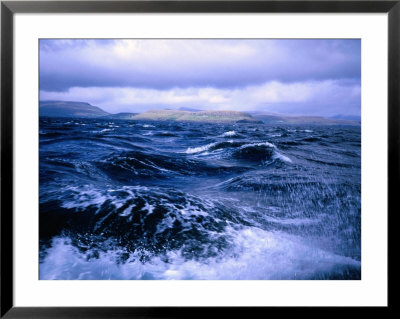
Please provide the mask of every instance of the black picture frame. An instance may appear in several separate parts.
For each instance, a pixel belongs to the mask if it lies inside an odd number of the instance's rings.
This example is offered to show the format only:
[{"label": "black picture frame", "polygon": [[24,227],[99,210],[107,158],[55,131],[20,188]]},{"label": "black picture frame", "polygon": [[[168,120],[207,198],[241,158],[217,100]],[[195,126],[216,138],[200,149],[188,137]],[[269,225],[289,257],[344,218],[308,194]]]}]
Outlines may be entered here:
[{"label": "black picture frame", "polygon": [[[400,180],[399,166],[400,140],[400,7],[400,0],[392,1],[366,0],[346,1],[285,1],[277,0],[264,1],[259,1],[1,1],[1,283],[1,317],[10,318],[169,318],[213,315],[218,316],[226,316],[228,310],[237,315],[249,316],[251,311],[262,311],[263,316],[273,309],[262,307],[219,308],[202,307],[198,308],[186,307],[31,307],[15,307],[13,301],[13,155],[13,18],[15,13],[116,13],[120,12],[153,13],[201,13],[243,12],[294,13],[298,12],[321,13],[388,13],[388,172],[388,218],[399,212],[397,199]],[[299,315],[310,308],[304,307],[292,307],[284,309]],[[390,310],[392,295],[389,290],[388,307],[378,308],[385,311]],[[388,222],[388,242],[393,233],[390,229],[395,224]],[[338,308],[330,309],[334,315]],[[361,310],[352,308],[352,312]]]}]

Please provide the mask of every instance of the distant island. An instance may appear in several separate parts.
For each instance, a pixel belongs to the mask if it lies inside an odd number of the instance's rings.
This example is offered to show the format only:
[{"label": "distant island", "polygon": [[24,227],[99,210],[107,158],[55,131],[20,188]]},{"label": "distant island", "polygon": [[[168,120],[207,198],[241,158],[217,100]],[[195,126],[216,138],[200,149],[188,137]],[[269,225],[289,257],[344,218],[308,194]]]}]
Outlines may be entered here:
[{"label": "distant island", "polygon": [[202,122],[209,122],[218,123],[225,122],[230,123],[234,122],[245,121],[251,123],[257,123],[262,124],[262,121],[258,120],[254,118],[249,114],[243,112],[231,111],[196,111],[174,110],[151,110],[137,115],[133,118],[136,120],[153,120],[162,121],[166,120],[173,121],[179,121]]},{"label": "distant island", "polygon": [[110,114],[98,107],[90,105],[89,103],[81,102],[59,101],[40,101],[39,106],[39,116],[56,117],[98,117],[107,116]]},{"label": "distant island", "polygon": [[238,123],[267,124],[293,124],[301,125],[305,124],[314,125],[360,125],[360,121],[339,119],[337,118],[328,118],[313,116],[292,116],[268,113],[269,114],[255,113],[250,113],[235,111],[208,111],[186,108],[181,108],[178,110],[166,109],[152,110],[141,113],[131,113],[127,112],[112,114],[105,111],[98,107],[85,102],[63,101],[40,101],[39,106],[39,115],[42,117],[60,117],[83,118],[97,118],[112,119],[135,120],[175,121],[198,122],[221,123]]},{"label": "distant island", "polygon": [[86,102],[60,101],[40,101],[39,106],[39,115],[45,117],[59,117],[82,118],[99,118],[122,119],[133,119],[134,116],[139,113],[131,113],[127,112],[112,114],[107,112],[96,106],[94,106]]},{"label": "distant island", "polygon": [[167,109],[153,110],[141,113],[123,113],[111,114],[96,106],[93,106],[88,103],[82,102],[54,101],[40,101],[39,115],[45,117],[55,117],[100,118],[117,119],[140,120],[174,121],[206,122],[215,123],[233,123],[237,122],[242,123],[257,123],[262,124],[262,121],[254,118],[248,113],[233,111],[204,111],[192,109],[193,110],[171,110]]},{"label": "distant island", "polygon": [[360,121],[354,120],[343,119],[333,118],[328,118],[317,116],[292,116],[277,114],[251,114],[256,118],[262,121],[266,124],[293,124],[301,125],[305,124],[312,125],[360,125]]}]

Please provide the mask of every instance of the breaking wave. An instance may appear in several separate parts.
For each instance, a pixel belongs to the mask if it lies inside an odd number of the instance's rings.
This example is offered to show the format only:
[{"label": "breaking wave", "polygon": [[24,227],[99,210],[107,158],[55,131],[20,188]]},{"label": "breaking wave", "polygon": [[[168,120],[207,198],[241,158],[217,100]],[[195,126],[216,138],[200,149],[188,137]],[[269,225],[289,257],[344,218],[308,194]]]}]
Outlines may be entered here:
[{"label": "breaking wave", "polygon": [[350,127],[286,126],[273,127],[261,124],[216,124],[198,123],[113,121],[85,119],[40,119],[40,197],[39,214],[40,279],[291,279],[361,279],[361,141],[359,128]]}]

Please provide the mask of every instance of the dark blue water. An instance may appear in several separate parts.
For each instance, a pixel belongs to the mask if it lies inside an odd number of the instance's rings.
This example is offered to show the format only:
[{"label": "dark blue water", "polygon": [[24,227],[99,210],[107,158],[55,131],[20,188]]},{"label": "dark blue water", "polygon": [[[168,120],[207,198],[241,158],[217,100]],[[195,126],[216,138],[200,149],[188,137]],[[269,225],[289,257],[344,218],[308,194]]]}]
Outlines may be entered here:
[{"label": "dark blue water", "polygon": [[40,118],[40,279],[360,279],[361,275],[361,155],[360,127],[316,126],[271,126],[260,124],[219,124],[127,121],[88,119],[62,119]]}]

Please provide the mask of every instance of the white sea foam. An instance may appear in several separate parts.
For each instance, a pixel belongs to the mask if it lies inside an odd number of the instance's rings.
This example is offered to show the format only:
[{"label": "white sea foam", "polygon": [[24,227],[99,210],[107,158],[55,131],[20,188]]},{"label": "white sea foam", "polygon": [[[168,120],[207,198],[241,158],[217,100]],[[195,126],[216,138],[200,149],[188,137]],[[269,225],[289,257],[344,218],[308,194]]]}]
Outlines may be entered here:
[{"label": "white sea foam", "polygon": [[211,143],[206,145],[192,148],[189,147],[185,152],[187,154],[194,154],[203,152],[208,150],[212,147],[217,145],[218,144],[216,141],[215,143]]},{"label": "white sea foam", "polygon": [[268,279],[308,279],[320,273],[330,272],[338,267],[360,267],[360,262],[349,257],[341,256],[306,243],[302,242],[301,238],[277,232],[271,232],[252,227],[248,227],[238,230],[229,227],[226,234],[232,238],[232,247],[216,257],[211,257],[204,260],[197,260],[184,258],[180,250],[169,251],[166,256],[168,261],[164,258],[147,253],[151,260],[145,263],[139,262],[137,252],[130,255],[126,263],[120,265],[116,261],[116,255],[124,250],[111,250],[105,253],[101,252],[98,259],[93,258],[88,260],[86,253],[81,253],[73,246],[68,238],[55,238],[40,266],[40,279],[182,279],[209,279],[244,280],[253,279],[257,280]]},{"label": "white sea foam", "polygon": [[250,147],[259,146],[266,146],[276,149],[276,146],[274,144],[267,142],[263,142],[259,143],[255,143],[245,144],[239,147],[242,149]]},{"label": "white sea foam", "polygon": [[222,137],[230,137],[237,136],[237,133],[234,131],[229,131],[224,133],[223,132]]},{"label": "white sea foam", "polygon": [[283,161],[288,163],[292,163],[292,160],[288,157],[284,155],[279,152],[275,151],[273,155],[274,160],[275,159],[279,159]]},{"label": "white sea foam", "polygon": [[95,206],[99,208],[106,200],[111,199],[114,206],[117,209],[124,205],[127,197],[136,197],[137,192],[145,191],[148,189],[144,186],[123,186],[120,190],[127,193],[127,196],[119,198],[119,197],[114,195],[115,190],[111,189],[107,190],[107,191],[94,188],[90,185],[84,185],[86,186],[75,187],[73,186],[65,188],[64,193],[66,194],[63,200],[61,207],[69,209],[83,210],[90,206]]},{"label": "white sea foam", "polygon": [[[78,279],[230,279],[306,279],[323,272],[329,273],[337,268],[351,266],[360,267],[360,262],[347,257],[341,256],[321,249],[311,243],[305,243],[301,237],[294,236],[275,231],[266,231],[256,227],[248,227],[234,228],[228,225],[222,235],[232,244],[225,251],[216,252],[218,257],[212,257],[196,259],[188,259],[184,257],[180,249],[170,251],[164,256],[141,251],[129,254],[128,260],[124,263],[117,263],[118,256],[122,253],[128,253],[122,248],[117,246],[106,252],[99,252],[99,258],[89,258],[90,250],[85,253],[81,252],[72,244],[70,239],[60,237],[54,238],[51,246],[48,250],[40,265],[40,279],[61,279],[65,280]],[[113,188],[107,191],[95,189],[88,187],[69,187],[66,191],[73,191],[73,196],[69,195],[69,200],[64,201],[64,207],[77,208],[95,205],[99,207],[105,201],[111,199],[116,208],[121,207],[130,198],[149,192],[149,188],[128,186],[119,190],[128,193],[120,197]],[[202,201],[203,209],[189,201],[181,208],[177,208],[174,204],[161,199],[162,205],[180,213],[180,220],[184,227],[191,227],[191,221],[190,216],[207,216],[209,211],[215,207],[213,202],[206,200]],[[174,220],[168,213],[162,222],[158,223],[155,235],[172,227]],[[276,223],[297,225],[308,224],[308,220],[303,218],[283,219],[271,217]],[[154,204],[147,201],[142,209],[152,214],[155,208]],[[131,218],[133,203],[119,215]],[[148,255],[149,261],[145,263],[140,262],[138,258],[144,254]],[[101,227],[103,222],[108,216],[106,215],[96,223],[96,228]],[[215,249],[208,242],[203,249],[211,251]],[[209,230],[205,235],[212,237],[218,235]],[[157,196],[157,188],[152,191]]]}]

